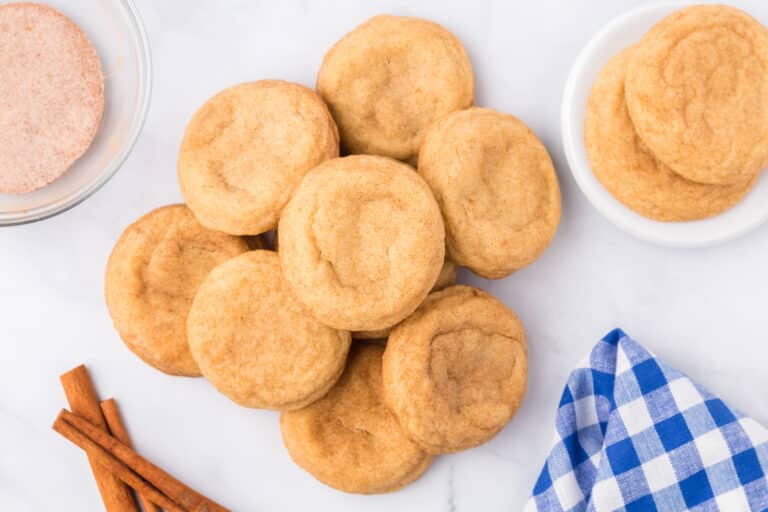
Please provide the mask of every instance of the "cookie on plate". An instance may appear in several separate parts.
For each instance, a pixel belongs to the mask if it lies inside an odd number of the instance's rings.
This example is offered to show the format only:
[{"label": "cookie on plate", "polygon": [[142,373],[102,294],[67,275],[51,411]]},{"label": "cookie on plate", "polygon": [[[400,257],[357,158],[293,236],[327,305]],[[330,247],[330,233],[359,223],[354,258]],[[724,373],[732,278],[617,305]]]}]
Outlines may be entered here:
[{"label": "cookie on plate", "polygon": [[467,267],[480,276],[492,279],[502,278],[534,261],[550,243],[558,226],[561,209],[560,191],[553,165],[547,150],[532,131],[516,117],[485,108],[473,108],[451,114],[434,123],[427,132],[419,155],[418,171],[431,187],[440,205],[445,221],[448,257],[458,265]]},{"label": "cookie on plate", "polygon": [[473,103],[474,79],[471,63],[460,41],[445,28],[433,22],[409,17],[378,15],[360,25],[335,44],[325,56],[317,77],[317,91],[328,104],[341,132],[342,145],[346,152],[376,154],[414,162],[425,129],[433,121],[450,112],[468,107]]},{"label": "cookie on plate", "polygon": [[325,484],[345,492],[366,494],[390,492],[403,487],[420,477],[432,462],[432,457],[405,436],[396,419],[383,403],[381,396],[381,364],[383,348],[368,344],[358,344],[352,348],[346,370],[334,388],[322,399],[302,409],[283,413],[280,422],[284,443],[292,459],[301,467]]},{"label": "cookie on plate", "polygon": [[338,130],[326,106],[314,92],[298,84],[275,80],[263,80],[241,84],[222,91],[207,102],[196,112],[185,132],[179,155],[178,175],[183,195],[200,222],[207,227],[235,235],[253,235],[265,232],[275,227],[281,211],[292,191],[308,170],[325,160],[339,156]]},{"label": "cookie on plate", "polygon": [[[435,283],[430,291],[432,292],[441,290],[456,283],[457,268],[455,264],[448,260],[446,260]],[[353,339],[375,341],[385,341],[394,327],[394,326],[382,329],[370,331],[358,331],[352,332]]]},{"label": "cookie on plate", "polygon": [[430,453],[437,454],[454,452],[474,447],[491,439],[508,423],[521,404],[526,390],[527,372],[526,340],[523,325],[514,313],[487,293],[469,286],[455,286],[430,295],[414,314],[396,327],[389,337],[383,360],[383,399],[410,438]]},{"label": "cookie on plate", "polygon": [[394,325],[415,310],[435,283],[444,262],[445,250],[444,228],[439,208],[427,184],[410,166],[385,157],[358,155],[331,160],[320,165],[308,173],[283,211],[278,230],[280,245],[279,253],[285,277],[298,297],[318,320],[332,327],[348,330],[378,330]]},{"label": "cookie on plate", "polygon": [[596,177],[615,198],[636,212],[650,219],[661,221],[688,221],[706,218],[718,214],[736,204],[750,189],[755,179],[733,185],[710,185],[694,182],[682,177],[654,157],[637,135],[626,107],[624,88],[627,63],[634,48],[628,48],[611,59],[599,75],[593,86],[587,108],[585,123],[585,144],[591,166]]},{"label": "cookie on plate", "polygon": [[200,371],[189,350],[186,326],[187,315],[197,289],[214,267],[248,250],[246,242],[241,238],[210,230],[201,226],[189,209],[183,205],[173,205],[159,208],[145,215],[125,230],[109,257],[105,279],[105,295],[108,308],[116,329],[128,348],[147,363],[164,372],[172,375],[199,376]]},{"label": "cookie on plate", "polygon": [[98,130],[104,107],[104,87],[101,65],[96,50],[81,29],[67,17],[53,8],[39,3],[21,2],[0,4],[0,110],[0,194],[23,194],[47,185],[65,172],[89,148]]},{"label": "cookie on plate", "polygon": [[320,398],[332,387],[343,371],[350,342],[349,333],[324,326],[309,315],[289,291],[282,277],[277,252],[256,250],[234,258],[215,268],[201,285],[190,309],[188,320],[189,347],[204,376],[222,393],[238,404],[246,407],[285,410],[300,408]]},{"label": "cookie on plate", "polygon": [[626,102],[638,135],[657,158],[683,177],[702,183],[717,184],[733,184],[750,180],[768,163],[768,30],[749,15],[735,8],[722,5],[699,5],[678,10],[652,27],[633,52],[629,60],[626,82]]}]

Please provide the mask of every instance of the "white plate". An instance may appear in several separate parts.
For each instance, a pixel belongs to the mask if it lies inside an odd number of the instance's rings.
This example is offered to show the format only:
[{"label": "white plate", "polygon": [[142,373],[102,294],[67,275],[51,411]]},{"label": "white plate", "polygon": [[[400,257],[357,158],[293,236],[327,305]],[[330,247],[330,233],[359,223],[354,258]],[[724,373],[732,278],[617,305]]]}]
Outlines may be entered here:
[{"label": "white plate", "polygon": [[[754,229],[768,219],[768,173],[763,173],[752,190],[739,204],[719,215],[705,220],[686,222],[660,222],[651,220],[639,215],[615,199],[601,184],[594,175],[589,164],[584,143],[584,123],[587,101],[593,83],[599,72],[610,58],[625,48],[639,41],[650,27],[667,15],[683,6],[701,2],[682,1],[678,0],[641,6],[611,21],[598,32],[581,51],[572,68],[565,86],[561,115],[561,125],[564,148],[571,171],[580,188],[599,212],[621,229],[641,239],[661,245],[673,247],[699,247],[717,244],[741,236]],[[768,19],[768,3],[764,12],[749,12],[764,24]]]}]

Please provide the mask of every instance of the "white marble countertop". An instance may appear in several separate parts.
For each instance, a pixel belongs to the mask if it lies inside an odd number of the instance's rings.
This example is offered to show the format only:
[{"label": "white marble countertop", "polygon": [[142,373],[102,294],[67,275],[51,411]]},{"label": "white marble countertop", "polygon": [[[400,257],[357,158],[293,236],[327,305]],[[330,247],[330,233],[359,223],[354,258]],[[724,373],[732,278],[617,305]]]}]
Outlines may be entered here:
[{"label": "white marble countertop", "polygon": [[[89,365],[102,397],[117,397],[138,450],[188,483],[237,511],[279,510],[441,512],[482,510],[488,512],[521,510],[550,445],[556,405],[569,370],[609,328],[620,326],[655,352],[761,422],[768,424],[768,225],[728,245],[696,251],[664,249],[630,238],[602,218],[579,191],[567,168],[559,139],[559,104],[565,78],[576,53],[600,25],[639,2],[626,0],[512,2],[406,1],[165,1],[137,0],[150,36],[154,60],[154,91],[147,124],[132,155],[115,177],[92,198],[64,215],[36,224],[0,230],[0,511],[100,510],[100,500],[83,454],[49,429],[57,411],[66,404],[57,375],[83,362]],[[477,74],[477,102],[518,115],[540,135],[554,157],[563,192],[563,220],[553,244],[537,263],[500,282],[485,282],[463,273],[461,278],[490,290],[520,314],[528,331],[530,360],[529,394],[517,417],[494,441],[471,451],[438,459],[422,479],[399,493],[369,497],[345,495],[323,486],[293,464],[282,446],[276,413],[238,408],[201,379],[170,378],[143,364],[124,347],[113,329],[102,298],[102,273],[108,254],[124,227],[151,208],[181,200],[175,170],[177,147],[190,114],[213,93],[236,82],[271,77],[297,81],[311,86],[324,51],[340,36],[366,18],[379,12],[418,15],[444,23],[465,42]],[[748,8],[758,0],[732,3]]]}]

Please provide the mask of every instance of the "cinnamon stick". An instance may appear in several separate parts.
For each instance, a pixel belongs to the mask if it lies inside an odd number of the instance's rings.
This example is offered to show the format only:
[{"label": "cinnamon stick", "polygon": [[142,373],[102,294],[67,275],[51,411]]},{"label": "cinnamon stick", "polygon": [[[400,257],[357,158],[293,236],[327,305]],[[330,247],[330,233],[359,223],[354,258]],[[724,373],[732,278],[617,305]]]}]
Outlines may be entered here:
[{"label": "cinnamon stick", "polygon": [[173,512],[228,512],[230,511],[187,486],[141,456],[114,437],[80,417],[67,410],[62,410],[53,426],[55,430],[87,452],[121,479],[138,491],[145,494],[155,503],[163,508]]},{"label": "cinnamon stick", "polygon": [[[107,427],[92,382],[84,365],[81,365],[61,375],[60,380],[72,411],[86,419],[92,424],[106,432]],[[107,512],[139,512],[138,506],[129,488],[119,479],[103,466],[98,464],[93,458],[89,457],[90,465],[105,507]]]},{"label": "cinnamon stick", "polygon": [[[101,402],[101,409],[109,430],[113,436],[129,447],[133,448],[130,438],[123,422],[118,408],[117,403],[114,399],[110,398]],[[144,512],[161,512],[159,508],[153,503],[144,494],[138,493],[138,499]]]},{"label": "cinnamon stick", "polygon": [[138,491],[149,496],[152,501],[158,504],[169,512],[189,512],[179,506],[142,478],[125,466],[108,451],[100,446],[79,430],[69,423],[63,420],[60,414],[53,426],[53,429],[85,451],[89,457],[104,467],[121,480]]}]

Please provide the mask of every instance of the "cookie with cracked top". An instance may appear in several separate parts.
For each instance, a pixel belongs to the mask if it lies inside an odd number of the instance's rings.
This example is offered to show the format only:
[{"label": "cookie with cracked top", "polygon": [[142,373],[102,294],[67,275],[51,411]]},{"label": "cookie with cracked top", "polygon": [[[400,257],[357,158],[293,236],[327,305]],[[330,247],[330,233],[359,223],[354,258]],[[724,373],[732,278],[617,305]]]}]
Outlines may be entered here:
[{"label": "cookie with cracked top", "polygon": [[284,443],[292,459],[301,467],[325,484],[345,492],[367,494],[391,492],[405,486],[420,477],[434,459],[406,437],[392,413],[385,407],[381,397],[381,375],[382,347],[362,343],[352,348],[346,370],[334,388],[322,399],[302,409],[281,414],[280,425]]},{"label": "cookie with cracked top", "polygon": [[768,162],[768,29],[746,13],[736,8],[722,5],[697,5],[682,9],[666,17],[649,30],[633,52],[629,60],[626,79],[626,102],[638,134],[650,151],[661,161],[683,177],[701,183],[727,185],[750,181]]},{"label": "cookie with cracked top", "polygon": [[317,92],[327,103],[339,127],[343,148],[349,153],[377,154],[411,162],[415,160],[425,130],[431,122],[453,111],[469,107],[473,103],[474,77],[471,63],[461,42],[445,28],[433,22],[411,17],[379,15],[358,26],[334,45],[325,55],[317,77]]},{"label": "cookie with cracked top", "polygon": [[237,235],[256,235],[276,227],[281,211],[295,187],[312,167],[339,154],[338,130],[324,102],[311,90],[298,84],[277,80],[262,80],[237,85],[222,91],[206,102],[194,115],[185,132],[178,159],[178,176],[181,189],[187,203],[202,224],[209,228]]},{"label": "cookie with cracked top", "polygon": [[150,365],[171,375],[200,376],[200,371],[189,349],[186,328],[187,314],[199,286],[214,267],[248,250],[248,246],[242,238],[207,229],[200,224],[185,205],[171,205],[159,208],[143,216],[125,230],[110,255],[105,274],[105,299],[116,329],[129,349]]},{"label": "cookie with cracked top", "polygon": [[531,130],[517,118],[488,108],[471,108],[450,114],[431,125],[426,134],[419,155],[418,171],[431,187],[439,203],[445,220],[448,257],[458,265],[467,267],[480,276],[491,279],[499,279],[529,264],[539,257],[552,241],[560,220],[561,200],[558,182],[551,159],[545,147]]},{"label": "cookie with cracked top", "polygon": [[741,200],[754,184],[756,178],[732,185],[711,185],[691,181],[676,173],[652,154],[638,136],[628,113],[625,98],[625,80],[627,63],[634,48],[630,47],[613,57],[599,74],[593,86],[588,103],[585,121],[585,146],[593,173],[603,185],[616,199],[643,216],[660,221],[690,221],[706,218],[721,213]]},{"label": "cookie with cracked top", "polygon": [[382,329],[394,325],[415,310],[435,283],[443,265],[445,253],[444,227],[438,204],[424,180],[408,165],[389,158],[364,155],[356,155],[327,161],[308,173],[283,211],[278,230],[280,245],[279,253],[284,275],[298,298],[320,322],[338,329],[361,331]]},{"label": "cookie with cracked top", "polygon": [[336,330],[323,325],[313,318],[293,296],[283,278],[277,253],[263,250],[254,250],[230,260],[215,268],[201,285],[191,306],[187,322],[190,349],[204,376],[222,393],[238,404],[246,407],[285,410],[300,408],[320,398],[332,387],[343,371],[351,340],[348,332]]},{"label": "cookie with cracked top", "polygon": [[396,327],[389,337],[383,359],[382,376],[384,401],[397,418],[407,435],[426,451],[435,454],[456,452],[477,446],[491,439],[509,422],[522,403],[526,391],[527,373],[526,339],[523,325],[515,314],[500,302],[481,290],[467,286],[454,286],[430,295],[414,314]]}]

